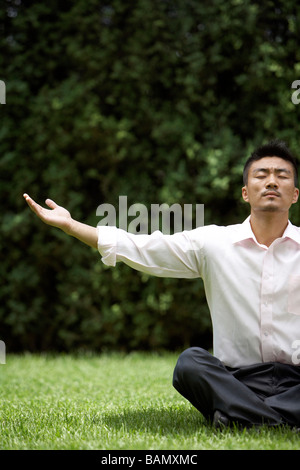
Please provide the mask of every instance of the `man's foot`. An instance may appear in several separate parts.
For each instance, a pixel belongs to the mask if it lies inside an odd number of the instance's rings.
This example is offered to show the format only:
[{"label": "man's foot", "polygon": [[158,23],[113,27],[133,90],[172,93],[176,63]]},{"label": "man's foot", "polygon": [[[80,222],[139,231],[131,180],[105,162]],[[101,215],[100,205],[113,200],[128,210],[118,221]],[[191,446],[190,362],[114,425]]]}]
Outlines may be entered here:
[{"label": "man's foot", "polygon": [[221,430],[226,428],[229,427],[229,419],[226,415],[222,414],[219,410],[216,410],[213,417],[213,425],[216,429],[220,429]]}]

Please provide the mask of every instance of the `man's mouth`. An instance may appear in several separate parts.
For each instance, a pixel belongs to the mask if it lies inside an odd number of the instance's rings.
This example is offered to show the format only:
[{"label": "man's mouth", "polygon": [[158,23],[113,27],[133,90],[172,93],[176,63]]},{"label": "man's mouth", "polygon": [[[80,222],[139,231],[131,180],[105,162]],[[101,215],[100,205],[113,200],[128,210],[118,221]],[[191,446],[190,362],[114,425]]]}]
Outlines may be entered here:
[{"label": "man's mouth", "polygon": [[263,193],[263,197],[280,197],[280,193],[279,193],[276,191],[268,191]]}]

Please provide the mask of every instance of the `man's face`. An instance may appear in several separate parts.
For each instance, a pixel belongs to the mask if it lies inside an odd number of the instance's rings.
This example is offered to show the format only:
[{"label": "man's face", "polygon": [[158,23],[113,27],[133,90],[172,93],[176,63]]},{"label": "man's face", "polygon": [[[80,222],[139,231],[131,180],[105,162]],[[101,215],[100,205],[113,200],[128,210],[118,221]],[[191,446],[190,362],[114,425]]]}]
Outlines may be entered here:
[{"label": "man's face", "polygon": [[250,204],[252,211],[280,212],[284,212],[288,211],[291,205],[297,202],[299,194],[299,190],[294,186],[294,172],[293,165],[289,162],[275,156],[270,156],[261,159],[252,163],[249,169],[247,185],[242,188],[242,195],[244,200]]}]

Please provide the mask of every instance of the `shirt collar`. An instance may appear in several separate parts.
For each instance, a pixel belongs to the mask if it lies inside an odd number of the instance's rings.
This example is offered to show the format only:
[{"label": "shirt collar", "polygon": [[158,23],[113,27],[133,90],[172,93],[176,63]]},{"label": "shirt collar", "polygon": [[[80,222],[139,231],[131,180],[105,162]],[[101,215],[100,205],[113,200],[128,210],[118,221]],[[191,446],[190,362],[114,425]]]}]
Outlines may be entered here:
[{"label": "shirt collar", "polygon": [[243,223],[236,226],[237,229],[235,234],[233,238],[233,243],[237,243],[243,241],[243,240],[252,239],[256,241],[255,237],[252,231],[250,223],[250,216],[248,216],[246,220]]},{"label": "shirt collar", "polygon": [[[241,241],[249,239],[253,239],[257,243],[258,243],[254,234],[251,227],[250,220],[250,216],[248,216],[246,220],[241,224],[237,226],[238,228],[235,235],[233,239],[233,243],[237,243]],[[287,238],[291,239],[300,245],[300,232],[299,228],[294,225],[288,220],[288,224],[283,234],[282,239]]]},{"label": "shirt collar", "polygon": [[297,243],[300,244],[300,232],[299,228],[294,225],[289,221],[288,220],[288,225],[284,233],[282,238],[289,238],[293,240]]}]

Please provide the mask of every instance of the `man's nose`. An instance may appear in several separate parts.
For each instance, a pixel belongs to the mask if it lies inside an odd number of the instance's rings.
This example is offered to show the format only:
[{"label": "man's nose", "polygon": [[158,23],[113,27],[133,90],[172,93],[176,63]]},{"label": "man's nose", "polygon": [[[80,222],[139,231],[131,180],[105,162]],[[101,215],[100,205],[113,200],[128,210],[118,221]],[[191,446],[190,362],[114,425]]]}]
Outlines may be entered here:
[{"label": "man's nose", "polygon": [[273,175],[270,175],[270,176],[266,182],[266,188],[276,188],[278,187],[278,183],[276,179]]}]

